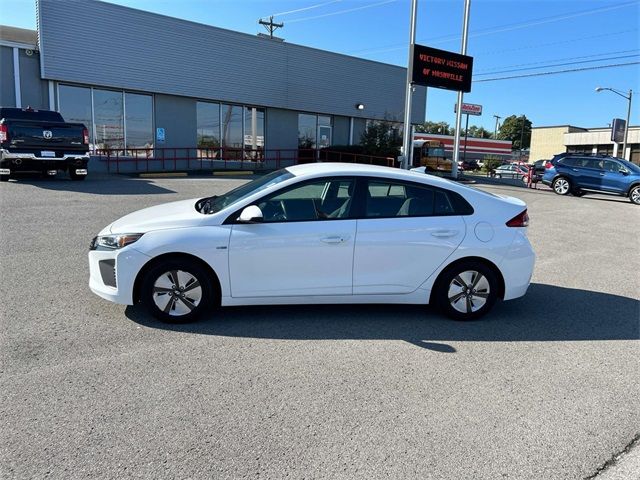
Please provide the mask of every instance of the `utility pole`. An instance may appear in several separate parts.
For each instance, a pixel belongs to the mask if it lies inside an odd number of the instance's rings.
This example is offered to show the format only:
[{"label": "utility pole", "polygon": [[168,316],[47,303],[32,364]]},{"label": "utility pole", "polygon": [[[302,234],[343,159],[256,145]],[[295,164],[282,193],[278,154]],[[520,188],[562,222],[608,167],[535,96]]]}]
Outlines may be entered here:
[{"label": "utility pole", "polygon": [[524,114],[522,116],[521,132],[520,141],[520,156],[519,160],[523,159],[522,158],[523,144],[524,131],[525,125],[525,120],[526,118]]},{"label": "utility pole", "polygon": [[269,36],[273,39],[273,34],[278,28],[282,28],[284,25],[284,23],[274,23],[273,20],[273,16],[270,16],[268,22],[262,19],[259,20],[259,24],[264,26],[267,31],[269,32]]},{"label": "utility pole", "polygon": [[493,116],[496,120],[494,131],[494,139],[497,139],[497,133],[499,126],[499,121],[502,117],[498,115],[493,115]]}]

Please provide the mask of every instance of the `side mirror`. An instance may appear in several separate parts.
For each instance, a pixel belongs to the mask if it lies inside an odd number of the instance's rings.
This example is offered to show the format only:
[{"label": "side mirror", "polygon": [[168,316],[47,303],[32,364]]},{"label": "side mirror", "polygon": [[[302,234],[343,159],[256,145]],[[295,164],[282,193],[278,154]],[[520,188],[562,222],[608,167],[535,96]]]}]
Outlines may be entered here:
[{"label": "side mirror", "polygon": [[263,221],[263,214],[260,208],[254,204],[243,209],[240,215],[237,220],[241,223],[259,223]]},{"label": "side mirror", "polygon": [[626,176],[627,174],[628,176],[630,172],[628,170],[624,169],[620,169],[620,173]]}]

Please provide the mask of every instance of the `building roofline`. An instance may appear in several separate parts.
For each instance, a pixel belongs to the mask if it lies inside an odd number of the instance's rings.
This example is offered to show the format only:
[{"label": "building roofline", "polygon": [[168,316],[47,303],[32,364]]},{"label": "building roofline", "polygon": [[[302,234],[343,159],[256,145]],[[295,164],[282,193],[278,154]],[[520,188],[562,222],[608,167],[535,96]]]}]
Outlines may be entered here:
[{"label": "building roofline", "polygon": [[[256,35],[220,27],[196,21],[179,18],[164,14],[149,11],[138,8],[126,6],[109,2],[105,0],[93,0],[93,1],[105,4],[115,8],[129,11],[134,10],[149,15],[159,17],[193,25],[203,26],[208,28],[215,29],[264,41],[272,41],[268,38],[261,38]],[[293,43],[283,40],[279,43],[287,44],[298,47],[345,57],[351,59],[399,69],[406,71],[406,67],[358,57],[328,50]]]}]

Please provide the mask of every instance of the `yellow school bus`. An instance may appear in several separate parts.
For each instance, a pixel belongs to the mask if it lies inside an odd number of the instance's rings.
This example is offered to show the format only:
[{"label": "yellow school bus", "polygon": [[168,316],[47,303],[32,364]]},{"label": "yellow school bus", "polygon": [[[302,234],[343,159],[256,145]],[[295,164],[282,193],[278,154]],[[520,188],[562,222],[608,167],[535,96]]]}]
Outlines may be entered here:
[{"label": "yellow school bus", "polygon": [[437,172],[451,172],[452,168],[452,160],[445,157],[444,143],[437,140],[415,140],[413,143],[413,167],[426,167],[426,171]]}]

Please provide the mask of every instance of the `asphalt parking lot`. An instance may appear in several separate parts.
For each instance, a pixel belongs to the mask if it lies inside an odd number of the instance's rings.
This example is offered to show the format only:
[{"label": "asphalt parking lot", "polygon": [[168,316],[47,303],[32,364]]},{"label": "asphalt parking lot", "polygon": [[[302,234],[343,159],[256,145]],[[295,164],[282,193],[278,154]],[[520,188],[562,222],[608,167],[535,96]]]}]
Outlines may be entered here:
[{"label": "asphalt parking lot", "polygon": [[4,478],[262,478],[579,479],[591,477],[640,433],[640,255],[638,251],[640,208],[626,200],[601,196],[559,197],[552,193],[505,186],[483,186],[490,192],[517,196],[528,203],[531,219],[530,238],[538,257],[532,285],[524,298],[500,304],[481,322],[455,323],[421,307],[391,306],[249,307],[226,309],[197,324],[173,327],[158,323],[136,307],[122,307],[102,300],[88,290],[87,252],[90,239],[107,224],[130,211],[164,202],[221,193],[245,180],[241,178],[173,178],[141,179],[91,176],[85,181],[27,179],[0,184],[0,323],[0,476]]}]

